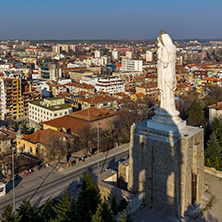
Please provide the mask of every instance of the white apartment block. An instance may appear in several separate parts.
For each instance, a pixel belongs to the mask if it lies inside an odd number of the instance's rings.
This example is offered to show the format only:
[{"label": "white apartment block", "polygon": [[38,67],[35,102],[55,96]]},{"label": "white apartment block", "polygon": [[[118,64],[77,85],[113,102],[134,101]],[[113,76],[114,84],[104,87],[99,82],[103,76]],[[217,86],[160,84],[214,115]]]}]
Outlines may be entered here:
[{"label": "white apartment block", "polygon": [[118,60],[120,55],[119,52],[120,51],[114,50],[112,52],[112,56],[113,60]]},{"label": "white apartment block", "polygon": [[95,88],[96,88],[97,91],[101,91],[110,93],[111,95],[115,94],[119,92],[125,92],[125,85],[123,81],[120,77],[116,76],[109,76],[111,77],[107,77],[99,78]]},{"label": "white apartment block", "polygon": [[105,64],[110,64],[111,62],[111,58],[106,56],[103,56],[99,58],[94,58],[91,60],[94,65],[98,66],[107,65]]},{"label": "white apartment block", "polygon": [[62,51],[69,52],[69,50],[71,50],[75,52],[77,48],[77,47],[76,45],[66,44],[58,44],[54,46],[52,46],[52,52],[58,54],[60,54]]},{"label": "white apartment block", "polygon": [[54,119],[72,113],[72,109],[71,105],[65,103],[65,102],[64,98],[60,98],[56,97],[58,98],[50,98],[37,100],[29,102],[29,125],[32,127],[34,127],[43,122],[46,121]]},{"label": "white apartment block", "polygon": [[133,59],[133,52],[131,51],[127,51],[126,54],[126,58],[129,59]]},{"label": "white apartment block", "polygon": [[121,71],[126,72],[124,71],[128,72],[129,70],[129,72],[133,71],[138,72],[142,72],[143,66],[143,61],[141,60],[134,60],[126,59],[122,59],[122,64]]},{"label": "white apartment block", "polygon": [[152,62],[153,60],[153,55],[152,51],[148,50],[146,52],[146,62]]},{"label": "white apartment block", "polygon": [[99,57],[103,56],[103,52],[99,50],[95,50],[94,55],[95,58],[101,58]]}]

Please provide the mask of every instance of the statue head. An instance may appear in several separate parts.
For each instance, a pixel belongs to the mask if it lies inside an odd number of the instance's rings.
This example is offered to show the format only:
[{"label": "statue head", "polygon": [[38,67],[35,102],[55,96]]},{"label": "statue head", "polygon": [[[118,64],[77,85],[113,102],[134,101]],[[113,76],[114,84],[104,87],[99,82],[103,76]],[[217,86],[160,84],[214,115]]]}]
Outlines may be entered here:
[{"label": "statue head", "polygon": [[172,45],[173,43],[171,38],[168,34],[163,31],[161,31],[160,34],[160,36],[158,37],[160,40],[162,44],[166,46],[167,45]]}]

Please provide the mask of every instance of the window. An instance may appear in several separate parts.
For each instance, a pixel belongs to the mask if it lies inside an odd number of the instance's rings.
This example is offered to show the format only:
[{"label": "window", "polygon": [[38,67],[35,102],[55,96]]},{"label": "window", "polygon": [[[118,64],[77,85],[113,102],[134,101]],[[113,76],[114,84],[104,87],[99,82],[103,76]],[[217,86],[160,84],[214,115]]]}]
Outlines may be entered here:
[{"label": "window", "polygon": [[55,113],[54,116],[57,116],[57,113]]},{"label": "window", "polygon": [[31,146],[30,149],[30,153],[34,152],[33,151]]}]

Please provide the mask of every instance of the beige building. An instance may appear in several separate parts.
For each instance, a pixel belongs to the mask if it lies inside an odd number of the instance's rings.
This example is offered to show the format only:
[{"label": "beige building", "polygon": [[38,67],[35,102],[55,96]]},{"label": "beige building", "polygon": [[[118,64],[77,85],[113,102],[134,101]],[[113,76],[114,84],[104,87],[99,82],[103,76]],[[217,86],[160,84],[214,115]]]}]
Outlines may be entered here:
[{"label": "beige building", "polygon": [[29,124],[34,127],[41,123],[45,121],[50,120],[72,113],[72,109],[71,105],[65,103],[65,99],[64,98],[54,97],[56,98],[38,99],[40,100],[31,101],[29,104]]},{"label": "beige building", "polygon": [[95,96],[83,99],[79,101],[81,105],[81,109],[83,110],[91,107],[100,108],[98,109],[103,108],[108,109],[114,111],[118,110],[117,109],[117,101],[118,99],[116,98],[104,95],[100,95],[102,96]]},{"label": "beige building", "polygon": [[222,102],[218,102],[218,103],[208,106],[209,110],[209,124],[211,125],[214,120],[214,119],[218,118],[216,119],[222,119]]},{"label": "beige building", "polygon": [[16,133],[12,130],[8,129],[8,130],[4,128],[1,128],[0,131],[0,155],[3,154],[7,154],[11,153],[11,148],[14,143],[15,145],[16,139]]},{"label": "beige building", "polygon": [[92,72],[85,70],[80,70],[78,71],[71,71],[69,72],[70,78],[75,82],[79,82],[79,84],[81,79],[82,81],[83,76],[89,76],[93,75],[93,72]]}]

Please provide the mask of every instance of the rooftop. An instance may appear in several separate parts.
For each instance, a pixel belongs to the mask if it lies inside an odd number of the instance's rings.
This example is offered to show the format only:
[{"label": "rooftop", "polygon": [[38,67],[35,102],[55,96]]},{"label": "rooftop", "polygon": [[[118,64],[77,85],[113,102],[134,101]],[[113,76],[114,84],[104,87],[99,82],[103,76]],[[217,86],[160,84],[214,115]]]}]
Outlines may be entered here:
[{"label": "rooftop", "polygon": [[67,138],[71,138],[72,136],[68,134],[61,132],[50,129],[45,129],[47,130],[38,130],[32,134],[28,135],[24,135],[24,137],[23,139],[32,143],[37,144],[35,143],[47,144],[47,143],[51,141],[49,141],[52,135],[53,136],[59,137],[63,136]]},{"label": "rooftop", "polygon": [[82,101],[88,103],[98,103],[112,101],[116,101],[116,98],[104,95],[100,96],[95,96],[83,99]]},{"label": "rooftop", "polygon": [[[67,104],[66,103],[53,106],[50,106],[48,107],[44,105],[40,105],[40,102],[44,102],[44,99],[40,99],[38,100],[30,101],[30,105],[31,104],[42,107],[43,108],[47,109],[51,111],[60,110],[71,108],[71,105]],[[54,98],[49,98],[52,99],[56,99]],[[64,98],[59,98],[62,99]]]}]

